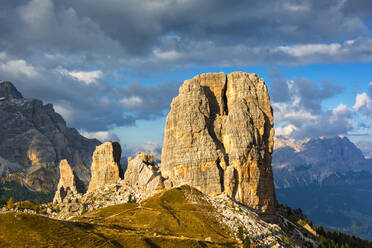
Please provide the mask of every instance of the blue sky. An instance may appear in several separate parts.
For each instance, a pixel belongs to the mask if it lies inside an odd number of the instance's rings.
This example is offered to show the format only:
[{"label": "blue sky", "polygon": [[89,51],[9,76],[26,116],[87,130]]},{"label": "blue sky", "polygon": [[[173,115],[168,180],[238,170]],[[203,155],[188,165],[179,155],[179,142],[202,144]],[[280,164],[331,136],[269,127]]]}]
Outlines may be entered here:
[{"label": "blue sky", "polygon": [[[237,67],[221,67],[193,68],[186,71],[180,71],[172,72],[172,75],[157,75],[157,80],[170,79],[181,82],[198,74],[209,72],[223,72],[228,73],[234,71],[239,71],[252,72],[256,73],[266,80],[270,92],[271,89],[272,70],[278,70],[285,79],[292,79],[298,77],[306,78],[315,84],[320,85],[322,81],[328,81],[343,88],[341,93],[323,101],[321,105],[323,110],[329,110],[335,108],[340,104],[344,104],[352,110],[356,100],[357,93],[362,93],[367,91],[372,78],[371,74],[372,68],[372,63],[348,63],[326,64],[319,63],[302,66],[259,66]],[[112,131],[117,134],[120,140],[130,140],[127,144],[139,145],[148,141],[152,141],[156,143],[162,143],[165,120],[165,116],[155,120],[147,121],[138,121],[135,126],[127,126],[118,128]],[[370,125],[370,119],[362,117],[356,112],[349,122],[355,127],[348,132],[339,134],[349,134],[348,137],[356,143],[360,140],[370,140],[371,129],[357,127],[361,122]],[[153,78],[146,78],[144,81],[149,84],[154,84]],[[282,123],[276,123],[278,126]],[[328,129],[325,125],[324,129]],[[156,132],[153,130],[161,130]]]},{"label": "blue sky", "polygon": [[12,81],[25,97],[42,99],[46,103],[53,103],[55,110],[65,118],[69,126],[77,128],[85,136],[98,138],[103,141],[110,139],[118,139],[129,148],[152,144],[157,147],[161,146],[165,120],[172,98],[176,96],[182,82],[200,73],[241,71],[258,73],[265,80],[269,87],[274,112],[276,132],[278,136],[296,140],[319,136],[346,135],[355,142],[371,140],[372,88],[372,37],[371,33],[372,5],[369,0],[279,1],[237,1],[207,0],[203,1],[191,0],[109,0],[105,1],[93,0],[27,0],[17,1],[5,0],[1,2],[0,19],[0,80]]}]

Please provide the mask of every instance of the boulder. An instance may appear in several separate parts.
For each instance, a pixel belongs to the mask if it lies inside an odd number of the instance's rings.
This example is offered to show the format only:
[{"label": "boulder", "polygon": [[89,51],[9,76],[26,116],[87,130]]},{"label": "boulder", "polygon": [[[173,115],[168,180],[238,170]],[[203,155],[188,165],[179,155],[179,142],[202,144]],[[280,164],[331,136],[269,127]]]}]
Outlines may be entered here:
[{"label": "boulder", "polygon": [[103,187],[108,184],[116,183],[123,178],[123,171],[120,165],[121,153],[121,148],[119,143],[110,141],[96,147],[96,149],[93,154],[93,161],[91,167],[91,180],[88,188],[88,192],[90,192]]},{"label": "boulder", "polygon": [[158,167],[154,163],[154,155],[141,152],[134,158],[129,157],[128,162],[128,167],[125,173],[124,178],[124,184],[129,187],[137,191],[145,198],[153,195],[164,188],[163,179],[160,172]]},{"label": "boulder", "polygon": [[170,112],[167,117],[165,128],[165,134],[160,168],[163,176],[170,181],[172,185],[177,186],[184,184],[188,184],[211,196],[218,195],[224,193],[237,201],[263,213],[272,213],[275,208],[275,196],[271,163],[274,133],[273,124],[273,115],[267,88],[263,80],[256,75],[242,72],[234,72],[227,75],[223,73],[210,73],[199,75],[183,83],[179,90],[179,95],[173,99]]}]

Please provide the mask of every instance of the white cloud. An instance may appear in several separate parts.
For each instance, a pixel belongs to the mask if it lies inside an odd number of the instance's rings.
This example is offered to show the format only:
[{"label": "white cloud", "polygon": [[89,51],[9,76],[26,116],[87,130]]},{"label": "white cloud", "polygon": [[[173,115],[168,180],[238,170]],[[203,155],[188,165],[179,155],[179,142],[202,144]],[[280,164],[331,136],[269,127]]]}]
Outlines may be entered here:
[{"label": "white cloud", "polygon": [[273,102],[272,106],[274,110],[274,117],[276,125],[275,131],[275,135],[287,138],[302,139],[310,137],[323,136],[331,136],[341,134],[345,134],[352,129],[351,121],[352,115],[352,110],[343,104],[340,104],[334,108],[323,110],[321,106],[323,101],[334,96],[334,91],[339,90],[334,85],[324,83],[320,88],[316,84],[304,79],[297,79],[291,80],[282,81],[281,87],[287,86],[289,96],[287,101],[283,102]]},{"label": "white cloud", "polygon": [[[299,107],[298,104],[298,100],[294,100],[291,104],[281,103],[272,103],[272,104],[274,111],[274,115],[275,119],[277,122],[289,120],[294,120],[309,121],[314,120],[318,117],[308,112],[310,111],[303,108],[304,107]],[[296,99],[299,97],[293,97]]]},{"label": "white cloud", "polygon": [[345,104],[340,104],[329,112],[331,112],[328,122],[331,124],[335,124],[337,122],[344,121],[344,123],[349,124],[349,121],[348,121],[352,114],[352,110],[348,108]]},{"label": "white cloud", "polygon": [[137,96],[133,96],[129,98],[124,98],[119,101],[123,104],[123,105],[129,109],[133,109],[134,108],[139,107],[143,104],[143,100],[139,97]]},{"label": "white cloud", "polygon": [[159,49],[154,49],[154,53],[155,57],[156,57],[162,60],[172,60],[181,59],[183,56],[183,54],[174,50],[166,51],[162,51]]},{"label": "white cloud", "polygon": [[7,54],[4,52],[0,52],[0,59],[3,60],[7,58]]},{"label": "white cloud", "polygon": [[66,122],[70,123],[74,120],[74,116],[73,111],[66,107],[58,104],[54,104],[53,106],[55,111],[61,115],[66,121]]},{"label": "white cloud", "polygon": [[343,114],[351,112],[350,111],[350,110],[347,106],[343,104],[339,104],[336,108],[332,109],[332,113],[335,115]]},{"label": "white cloud", "polygon": [[79,130],[80,134],[87,138],[93,139],[94,137],[102,142],[111,141],[119,141],[119,140],[118,136],[114,134],[107,131],[90,132],[83,130]]},{"label": "white cloud", "polygon": [[331,44],[310,44],[304,45],[286,46],[282,46],[278,47],[278,50],[280,50],[292,56],[299,57],[307,56],[316,54],[333,55],[337,54],[340,50],[342,45],[335,43]]},{"label": "white cloud", "polygon": [[17,78],[27,76],[25,77],[32,78],[36,78],[38,75],[38,73],[34,67],[26,62],[25,60],[10,60],[6,62],[1,64],[0,65],[0,70],[11,77]]},{"label": "white cloud", "polygon": [[292,124],[288,124],[290,125],[287,125],[283,127],[279,127],[275,128],[275,136],[290,136],[293,132],[297,130],[297,127]]},{"label": "white cloud", "polygon": [[284,3],[283,6],[284,9],[289,11],[296,12],[303,12],[311,10],[311,9],[310,5],[305,3],[303,4]]},{"label": "white cloud", "polygon": [[360,37],[354,40],[347,40],[342,43],[332,43],[328,44],[322,43],[313,43],[297,45],[287,46],[280,46],[272,49],[274,55],[281,52],[293,58],[296,63],[306,64],[326,61],[331,62],[356,61],[362,61],[367,62],[372,60],[371,51],[372,53],[372,39],[367,37]]},{"label": "white cloud", "polygon": [[94,83],[103,76],[103,75],[102,71],[98,70],[94,70],[96,71],[72,71],[68,74],[75,78],[88,84]]},{"label": "white cloud", "polygon": [[357,94],[355,103],[353,107],[356,110],[365,113],[371,110],[371,107],[372,99],[364,92],[365,93]]}]

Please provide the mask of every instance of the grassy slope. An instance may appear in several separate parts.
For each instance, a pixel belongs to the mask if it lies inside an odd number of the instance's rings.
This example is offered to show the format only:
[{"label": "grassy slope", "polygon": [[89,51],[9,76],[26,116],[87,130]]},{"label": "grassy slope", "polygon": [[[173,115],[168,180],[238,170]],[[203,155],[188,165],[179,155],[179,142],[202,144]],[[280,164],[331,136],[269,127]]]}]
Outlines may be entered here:
[{"label": "grassy slope", "polygon": [[71,222],[53,220],[39,216],[33,215],[8,213],[0,215],[0,246],[9,247],[8,243],[16,247],[22,247],[26,244],[32,244],[36,247],[44,246],[63,247],[109,247],[218,247],[237,247],[236,241],[231,239],[227,227],[218,222],[215,209],[202,199],[201,193],[187,186],[183,186],[165,192],[148,199],[140,204],[131,203],[112,206],[87,213]]}]

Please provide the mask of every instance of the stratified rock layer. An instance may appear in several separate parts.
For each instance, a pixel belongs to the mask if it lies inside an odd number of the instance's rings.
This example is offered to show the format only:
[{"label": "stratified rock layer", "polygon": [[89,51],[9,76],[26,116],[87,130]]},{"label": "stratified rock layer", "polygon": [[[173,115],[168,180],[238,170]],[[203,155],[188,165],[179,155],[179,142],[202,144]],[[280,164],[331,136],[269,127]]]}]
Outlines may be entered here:
[{"label": "stratified rock layer", "polygon": [[161,171],[163,176],[175,186],[186,184],[193,186],[209,195],[217,195],[224,192],[232,198],[261,212],[269,213],[274,211],[275,205],[275,196],[271,160],[274,133],[273,124],[273,116],[266,84],[257,75],[240,72],[234,72],[227,75],[223,73],[211,73],[199,75],[190,80],[186,80],[179,90],[179,95],[173,99],[170,112],[167,117],[162,157]]},{"label": "stratified rock layer", "polygon": [[70,197],[78,194],[82,194],[85,193],[85,188],[83,183],[73,171],[67,161],[68,160],[62,160],[59,167],[60,169],[60,179],[58,184],[56,193],[53,200],[54,203],[61,203],[66,197]]},{"label": "stratified rock layer", "polygon": [[108,184],[116,183],[123,178],[123,171],[120,166],[121,152],[121,148],[119,143],[115,142],[107,142],[97,147],[93,154],[93,161],[91,167],[91,180],[88,188],[88,192],[90,192],[103,187]]},{"label": "stratified rock layer", "polygon": [[125,173],[124,180],[124,184],[140,193],[144,198],[146,198],[153,195],[164,188],[163,179],[160,173],[159,169],[154,163],[154,155],[141,152],[134,158],[129,157],[128,162],[128,167]]}]

